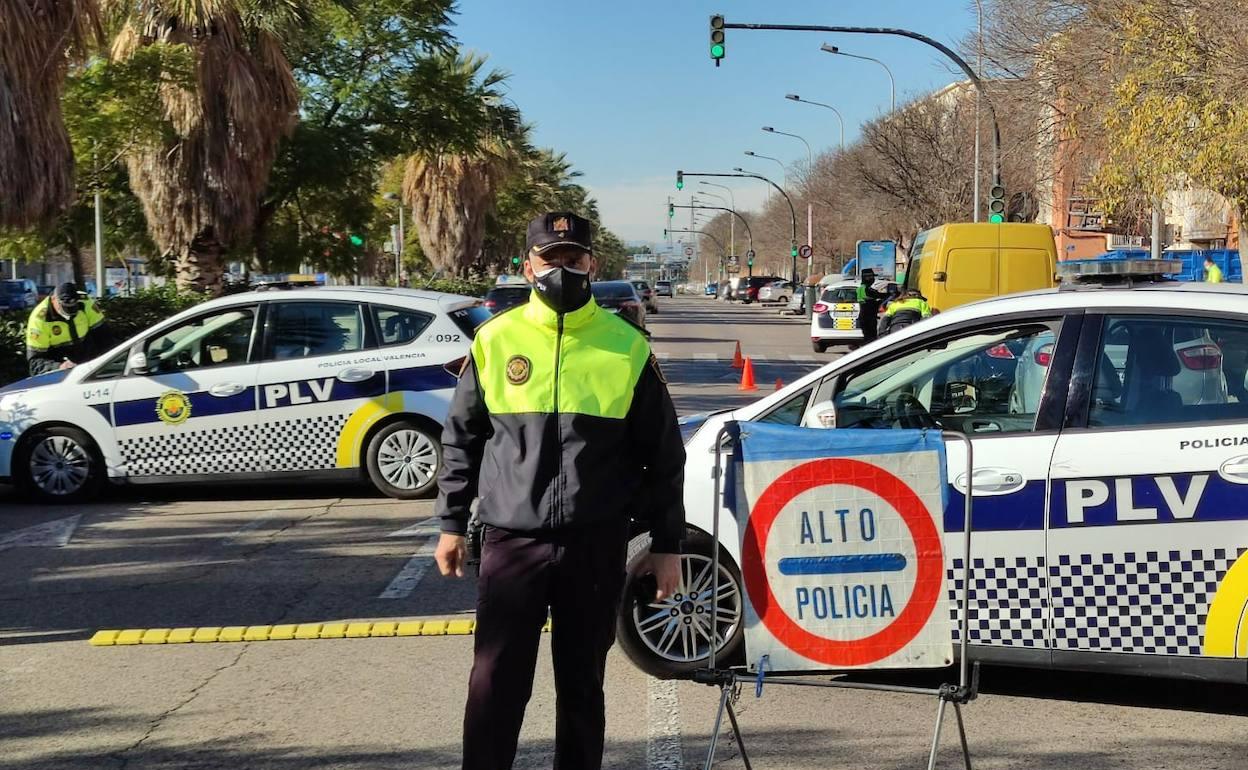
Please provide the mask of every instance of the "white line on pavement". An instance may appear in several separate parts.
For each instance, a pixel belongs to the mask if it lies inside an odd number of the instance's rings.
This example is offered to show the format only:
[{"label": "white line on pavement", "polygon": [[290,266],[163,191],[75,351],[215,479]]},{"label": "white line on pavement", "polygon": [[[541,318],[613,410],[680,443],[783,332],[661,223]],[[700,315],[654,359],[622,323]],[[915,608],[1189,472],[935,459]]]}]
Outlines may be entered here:
[{"label": "white line on pavement", "polygon": [[436,538],[429,537],[406,563],[378,598],[383,599],[402,599],[410,595],[416,588],[434,561],[432,557],[436,547]]},{"label": "white line on pavement", "polygon": [[278,517],[272,513],[253,520],[227,535],[222,541],[222,544],[228,545],[245,535],[275,521]]},{"label": "white line on pavement", "polygon": [[0,538],[0,550],[16,547],[62,547],[67,546],[82,517],[82,513],[71,516],[46,522],[12,532]]},{"label": "white line on pavement", "polygon": [[683,770],[683,752],[681,740],[681,721],[676,681],[650,678],[648,684],[647,721],[648,725],[647,746],[647,770]]},{"label": "white line on pavement", "polygon": [[426,519],[386,535],[387,538],[415,537],[427,537],[438,533],[440,529],[439,523],[435,520],[430,520]]}]

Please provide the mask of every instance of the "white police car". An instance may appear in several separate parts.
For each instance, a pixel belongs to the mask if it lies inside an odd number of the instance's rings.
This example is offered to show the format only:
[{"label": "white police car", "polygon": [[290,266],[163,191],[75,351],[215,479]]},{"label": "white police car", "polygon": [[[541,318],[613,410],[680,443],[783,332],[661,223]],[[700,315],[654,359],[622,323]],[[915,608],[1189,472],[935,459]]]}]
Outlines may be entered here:
[{"label": "white police car", "polygon": [[851,279],[820,288],[820,297],[812,307],[810,335],[814,352],[825,353],[829,346],[841,344],[860,344],[863,338],[862,332],[857,325],[859,306],[857,302],[857,283]]},{"label": "white police car", "polygon": [[44,500],[71,501],[90,495],[102,481],[145,483],[366,475],[385,494],[406,499],[433,493],[441,457],[440,426],[476,326],[490,314],[473,298],[411,290],[359,287],[325,288],[234,295],[201,304],[149,329],[101,357],[72,369],[35,376],[0,389],[0,475]]},{"label": "white police car", "polygon": [[[1248,677],[1248,325],[1248,291],[1240,284],[1151,283],[1128,288],[1082,286],[999,298],[959,307],[858,349],[749,406],[688,422],[685,504],[690,528],[687,581],[672,601],[656,604],[636,594],[623,608],[619,626],[622,645],[639,667],[663,677],[701,666],[709,649],[711,616],[729,657],[739,652],[742,638],[738,529],[731,513],[712,497],[712,471],[716,434],[729,419],[816,426],[815,415],[834,403],[837,426],[868,429],[935,428],[964,432],[975,444],[973,564],[969,643],[976,659],[1016,665],[1116,671],[1244,682]],[[961,592],[962,495],[967,483],[965,452],[957,441],[947,444],[946,551],[950,593]],[[712,510],[720,515],[722,586],[711,612],[710,577]]]}]

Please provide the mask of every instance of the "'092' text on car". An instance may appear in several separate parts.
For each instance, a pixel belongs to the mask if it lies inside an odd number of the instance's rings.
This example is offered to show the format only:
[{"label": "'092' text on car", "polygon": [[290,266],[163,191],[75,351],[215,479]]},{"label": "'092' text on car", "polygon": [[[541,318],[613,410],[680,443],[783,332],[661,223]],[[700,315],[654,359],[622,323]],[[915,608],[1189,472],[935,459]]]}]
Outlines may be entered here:
[{"label": "'092' text on car", "polygon": [[434,493],[441,459],[440,427],[476,327],[491,316],[478,299],[406,289],[342,287],[231,295],[193,307],[142,333],[100,357],[73,368],[32,377],[0,389],[0,475],[46,501],[71,501],[88,497],[103,481],[145,483],[314,477],[367,478],[388,496],[408,499]]},{"label": "'092' text on car", "polygon": [[[738,663],[741,655],[743,611],[738,525],[729,509],[713,503],[712,469],[717,434],[729,419],[814,427],[832,404],[838,429],[941,429],[962,432],[974,443],[974,581],[970,593],[970,656],[1000,664],[1245,682],[1248,667],[1248,489],[1248,290],[1242,285],[1147,283],[1132,288],[1101,286],[1007,296],[964,305],[870,343],[744,408],[684,420],[687,454],[685,500],[689,528],[680,601],[656,602],[636,590],[629,592],[617,625],[622,647],[638,666],[658,676],[678,676],[704,665],[715,628],[721,653]],[[966,452],[959,441],[947,443],[947,500],[943,518],[948,589],[960,591],[963,497],[968,481]],[[720,590],[714,597],[710,592],[712,511],[720,517]],[[630,582],[640,581],[640,568],[630,564]]]}]

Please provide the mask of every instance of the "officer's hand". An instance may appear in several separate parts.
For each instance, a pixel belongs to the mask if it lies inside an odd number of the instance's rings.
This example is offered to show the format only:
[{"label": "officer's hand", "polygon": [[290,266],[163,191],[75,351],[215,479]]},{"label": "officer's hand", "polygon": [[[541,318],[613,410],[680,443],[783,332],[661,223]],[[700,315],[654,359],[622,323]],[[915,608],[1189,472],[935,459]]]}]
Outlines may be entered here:
[{"label": "officer's hand", "polygon": [[651,568],[657,583],[656,601],[661,601],[671,596],[677,592],[681,579],[680,554],[650,553]]},{"label": "officer's hand", "polygon": [[72,369],[76,365],[73,361],[65,360],[60,364],[59,369],[62,370]]},{"label": "officer's hand", "polygon": [[464,536],[442,533],[435,551],[435,559],[442,576],[464,577],[464,567],[467,561],[467,548]]}]

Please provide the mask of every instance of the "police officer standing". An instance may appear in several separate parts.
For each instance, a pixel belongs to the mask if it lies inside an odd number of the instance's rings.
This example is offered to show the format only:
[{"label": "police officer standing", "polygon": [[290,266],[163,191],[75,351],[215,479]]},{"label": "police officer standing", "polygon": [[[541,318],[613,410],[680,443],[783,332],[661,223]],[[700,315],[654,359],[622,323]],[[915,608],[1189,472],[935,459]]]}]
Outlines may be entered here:
[{"label": "police officer standing", "polygon": [[30,374],[35,375],[72,367],[106,352],[111,342],[105,319],[92,299],[80,294],[73,283],[67,282],[61,284],[47,297],[36,306],[29,317],[26,334],[27,355]]},{"label": "police officer standing", "polygon": [[857,301],[859,306],[858,325],[863,334],[864,343],[869,343],[877,337],[880,302],[887,298],[887,294],[878,291],[873,288],[875,277],[874,271],[870,269],[864,269],[861,274],[860,284],[857,288]]},{"label": "police officer standing", "polygon": [[559,212],[536,217],[528,226],[524,274],[534,288],[527,303],[498,315],[478,328],[442,433],[443,455],[437,506],[443,532],[434,556],[443,575],[462,575],[466,559],[465,537],[471,502],[479,497],[477,514],[484,526],[473,657],[464,723],[463,767],[469,770],[504,770],[512,765],[526,705],[530,697],[541,631],[549,611],[557,702],[554,768],[592,770],[601,767],[605,726],[604,673],[625,577],[630,515],[646,523],[652,539],[649,558],[660,598],[675,593],[680,579],[679,555],[685,528],[682,496],[684,452],[673,405],[644,333],[625,319],[598,308],[589,289],[594,263],[589,222],[571,213]]},{"label": "police officer standing", "polygon": [[1223,272],[1213,259],[1212,256],[1206,255],[1204,262],[1204,266],[1206,274],[1206,281],[1210,283],[1220,283],[1224,281],[1224,276]]}]

